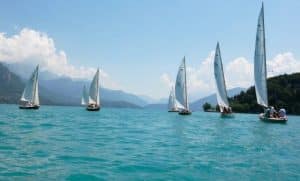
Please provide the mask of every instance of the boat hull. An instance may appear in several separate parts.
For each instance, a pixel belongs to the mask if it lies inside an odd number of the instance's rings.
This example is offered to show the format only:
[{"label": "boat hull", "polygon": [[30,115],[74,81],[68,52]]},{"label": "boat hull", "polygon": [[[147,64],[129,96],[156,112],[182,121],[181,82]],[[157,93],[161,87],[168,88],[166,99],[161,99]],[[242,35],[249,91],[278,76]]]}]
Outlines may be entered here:
[{"label": "boat hull", "polygon": [[20,104],[19,109],[32,109],[36,110],[39,109],[40,106],[39,105],[29,106],[21,105]]},{"label": "boat hull", "polygon": [[283,124],[287,122],[288,121],[287,117],[277,118],[269,118],[265,117],[263,113],[262,113],[259,115],[259,119],[264,122],[273,123],[279,123]]},{"label": "boat hull", "polygon": [[183,111],[179,111],[178,114],[181,115],[191,115],[193,113],[191,111],[187,110],[181,110]]},{"label": "boat hull", "polygon": [[99,106],[95,107],[89,107],[89,106],[85,109],[88,111],[99,111],[100,109],[100,107]]}]

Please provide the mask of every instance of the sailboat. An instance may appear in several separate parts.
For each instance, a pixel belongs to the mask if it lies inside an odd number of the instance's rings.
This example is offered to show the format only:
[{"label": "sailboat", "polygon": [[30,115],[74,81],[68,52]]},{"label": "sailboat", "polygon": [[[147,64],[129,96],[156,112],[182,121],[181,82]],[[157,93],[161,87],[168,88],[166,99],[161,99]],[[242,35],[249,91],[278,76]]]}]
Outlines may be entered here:
[{"label": "sailboat", "polygon": [[217,101],[220,109],[221,115],[223,117],[232,117],[232,113],[231,108],[229,105],[227,94],[225,81],[223,68],[221,54],[220,50],[219,43],[217,43],[214,60],[214,73],[216,84],[217,89],[216,93],[217,97]]},{"label": "sailboat", "polygon": [[257,28],[256,39],[255,49],[254,64],[254,70],[255,90],[256,94],[257,102],[260,105],[265,109],[265,113],[261,113],[259,116],[260,120],[268,122],[274,122],[283,123],[287,121],[287,116],[276,118],[271,117],[266,114],[269,110],[268,98],[267,89],[267,75],[266,58],[265,37],[264,16],[264,10],[263,3],[261,9],[261,10],[259,15]]},{"label": "sailboat", "polygon": [[88,104],[88,100],[89,96],[85,85],[83,88],[83,89],[81,101],[81,105],[87,105]]},{"label": "sailboat", "polygon": [[22,109],[39,109],[40,105],[39,101],[38,84],[38,73],[39,67],[37,64],[37,66],[32,74],[25,87],[20,100],[19,108]]},{"label": "sailboat", "polygon": [[169,97],[168,108],[168,112],[178,112],[178,110],[176,102],[177,102],[175,96],[174,88],[172,87]]},{"label": "sailboat", "polygon": [[100,110],[100,106],[99,91],[100,87],[99,82],[99,69],[97,69],[97,71],[94,77],[90,86],[89,93],[87,108],[85,108],[89,111],[98,111]]},{"label": "sailboat", "polygon": [[191,113],[191,111],[189,109],[188,99],[187,90],[186,71],[185,57],[184,57],[178,71],[176,80],[175,91],[176,99],[178,102],[177,108],[178,108],[180,116],[181,115],[190,115]]}]

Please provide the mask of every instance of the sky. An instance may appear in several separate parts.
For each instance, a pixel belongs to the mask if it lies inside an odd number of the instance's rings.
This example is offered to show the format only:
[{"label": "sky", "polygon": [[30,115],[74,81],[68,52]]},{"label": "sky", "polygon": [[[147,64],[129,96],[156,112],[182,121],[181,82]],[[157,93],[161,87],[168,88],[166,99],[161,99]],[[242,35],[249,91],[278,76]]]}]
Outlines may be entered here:
[{"label": "sky", "polygon": [[[253,62],[256,28],[258,16],[262,1],[234,0],[227,1],[195,0],[116,0],[108,1],[104,0],[94,1],[66,1],[54,0],[50,1],[30,0],[25,1],[11,0],[9,1],[0,1],[0,61],[4,63],[25,65],[32,69],[36,64],[40,64],[41,72],[49,72],[58,76],[66,76],[75,80],[82,79],[90,80],[98,67],[101,69],[101,80],[102,86],[113,89],[119,89],[140,95],[146,95],[156,99],[167,97],[176,77],[177,70],[181,60],[185,55],[188,69],[188,87],[189,93],[193,98],[205,96],[215,92],[212,63],[216,42],[220,42],[221,51],[224,67],[227,88],[240,87],[247,87],[253,84]],[[300,38],[299,33],[300,1],[296,0],[264,0],[265,12],[266,44],[269,76],[300,71]]]}]

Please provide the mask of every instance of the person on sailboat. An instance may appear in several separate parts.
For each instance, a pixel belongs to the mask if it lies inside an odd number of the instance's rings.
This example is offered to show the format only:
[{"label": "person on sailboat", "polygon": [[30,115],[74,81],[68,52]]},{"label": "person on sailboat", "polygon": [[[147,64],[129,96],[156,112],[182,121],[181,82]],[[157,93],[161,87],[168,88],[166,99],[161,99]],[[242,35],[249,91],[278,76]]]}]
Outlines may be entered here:
[{"label": "person on sailboat", "polygon": [[272,105],[270,108],[270,117],[275,118],[276,116],[276,111],[274,107]]},{"label": "person on sailboat", "polygon": [[279,117],[282,118],[286,117],[286,110],[283,108],[282,107],[279,111]]},{"label": "person on sailboat", "polygon": [[223,107],[223,112],[221,113],[228,114],[232,113],[232,111],[231,107]]},{"label": "person on sailboat", "polygon": [[267,107],[264,112],[264,116],[268,118],[270,118],[270,109],[271,108]]}]

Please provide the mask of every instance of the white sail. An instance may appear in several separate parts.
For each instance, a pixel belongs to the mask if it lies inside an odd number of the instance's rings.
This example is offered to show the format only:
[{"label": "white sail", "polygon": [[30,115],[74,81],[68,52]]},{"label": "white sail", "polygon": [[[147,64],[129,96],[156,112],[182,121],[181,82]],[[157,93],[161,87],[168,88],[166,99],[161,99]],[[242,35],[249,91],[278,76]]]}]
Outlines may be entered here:
[{"label": "white sail", "polygon": [[39,68],[38,65],[32,74],[26,85],[24,90],[22,94],[21,101],[24,101],[33,103],[35,105],[39,105],[39,101],[38,84],[38,70]]},{"label": "white sail", "polygon": [[179,107],[183,107],[185,109],[189,110],[188,100],[187,93],[186,76],[186,72],[185,57],[184,57],[178,71],[176,81],[175,90],[176,100],[177,100],[179,104],[178,105]]},{"label": "white sail", "polygon": [[99,84],[99,69],[98,69],[94,77],[90,86],[89,95],[89,99],[88,103],[91,104],[93,104],[100,105],[99,92],[100,85]]},{"label": "white sail", "polygon": [[169,111],[177,111],[177,102],[175,96],[174,88],[172,86],[172,89],[169,96],[169,100],[168,107]]},{"label": "white sail", "polygon": [[263,4],[259,15],[257,28],[256,41],[255,47],[254,66],[254,73],[255,87],[256,93],[257,103],[265,107],[269,106],[268,105],[267,84],[266,80],[267,76],[266,65],[266,57],[265,42],[265,38],[264,17],[264,11]]},{"label": "white sail", "polygon": [[183,110],[186,108],[176,100],[176,97],[175,99],[174,102],[175,100],[176,109],[179,110]]},{"label": "white sail", "polygon": [[87,105],[88,104],[88,100],[89,96],[87,90],[86,89],[86,85],[85,87],[84,85],[83,90],[81,101],[81,105]]},{"label": "white sail", "polygon": [[225,107],[228,108],[229,106],[227,94],[225,81],[223,69],[221,54],[220,50],[219,43],[217,43],[214,60],[214,73],[216,84],[217,89],[216,93],[217,97],[217,101],[220,108],[220,111],[223,112],[223,108]]},{"label": "white sail", "polygon": [[172,87],[172,89],[169,96],[168,108],[169,110],[173,110],[174,106],[174,98],[173,91],[174,93],[173,89]]}]

